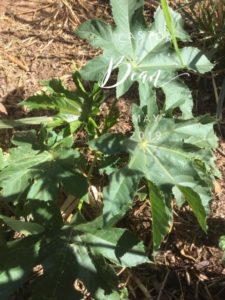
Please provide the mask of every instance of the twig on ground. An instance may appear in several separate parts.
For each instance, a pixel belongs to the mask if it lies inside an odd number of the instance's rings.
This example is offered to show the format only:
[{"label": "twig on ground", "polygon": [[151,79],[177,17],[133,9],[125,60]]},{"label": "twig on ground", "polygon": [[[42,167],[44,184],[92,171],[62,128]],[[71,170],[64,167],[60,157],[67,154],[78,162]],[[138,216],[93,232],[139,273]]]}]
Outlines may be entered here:
[{"label": "twig on ground", "polygon": [[160,300],[164,289],[165,287],[165,285],[167,281],[168,277],[170,273],[170,270],[168,270],[166,274],[160,289],[159,294],[157,298],[157,300]]},{"label": "twig on ground", "polygon": [[143,284],[139,278],[137,277],[132,273],[130,272],[132,271],[128,271],[131,275],[132,279],[134,280],[138,287],[142,292],[144,295],[146,300],[153,300],[153,299],[150,293],[147,289]]},{"label": "twig on ground", "polygon": [[224,153],[221,149],[217,148],[216,151],[220,154],[225,157],[225,151]]}]

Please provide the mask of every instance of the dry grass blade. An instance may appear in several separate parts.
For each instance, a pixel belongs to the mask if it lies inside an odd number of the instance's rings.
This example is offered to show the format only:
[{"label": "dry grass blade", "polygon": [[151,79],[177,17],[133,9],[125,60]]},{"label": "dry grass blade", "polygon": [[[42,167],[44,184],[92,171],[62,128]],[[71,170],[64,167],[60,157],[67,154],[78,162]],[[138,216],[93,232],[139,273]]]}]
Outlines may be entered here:
[{"label": "dry grass blade", "polygon": [[73,28],[77,26],[86,19],[86,12],[88,12],[95,3],[96,5],[95,1],[91,2],[86,0],[49,0],[50,4],[46,5],[46,2],[42,9],[46,11],[50,17],[42,21],[48,24],[47,29],[51,28],[52,24],[52,18],[54,22],[54,24],[57,23],[58,27],[71,27]]},{"label": "dry grass blade", "polygon": [[64,13],[65,23],[63,24],[68,24],[66,23],[71,22],[71,24],[75,26],[81,23],[78,17],[75,12],[74,12],[72,7],[73,3],[72,2],[74,1],[65,0],[61,0],[62,10]]},{"label": "dry grass blade", "polygon": [[4,53],[5,57],[12,63],[16,64],[19,68],[27,72],[29,71],[29,67],[27,66],[25,62],[20,59],[16,58],[15,56]]},{"label": "dry grass blade", "polygon": [[193,25],[193,27],[197,28],[200,34],[204,40],[209,40],[219,44],[225,45],[224,33],[225,35],[225,1],[217,0],[207,0],[209,1],[201,0],[200,1],[192,0],[191,1],[177,0],[176,6],[185,16],[187,20]]}]

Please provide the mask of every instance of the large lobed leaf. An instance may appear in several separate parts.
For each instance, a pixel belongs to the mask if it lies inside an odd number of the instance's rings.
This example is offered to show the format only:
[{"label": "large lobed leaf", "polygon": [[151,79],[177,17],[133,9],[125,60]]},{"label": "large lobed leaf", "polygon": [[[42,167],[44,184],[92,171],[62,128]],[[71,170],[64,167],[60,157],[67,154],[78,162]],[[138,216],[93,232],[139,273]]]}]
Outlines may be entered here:
[{"label": "large lobed leaf", "polygon": [[[5,248],[0,249],[0,295],[2,300],[7,300],[10,295],[27,280],[32,268],[39,264],[43,267],[43,274],[35,279],[30,283],[31,299],[60,299],[64,298],[68,300],[81,299],[82,295],[75,287],[77,280],[81,281],[92,297],[97,300],[108,299],[120,299],[118,288],[118,279],[114,270],[107,260],[119,265],[126,267],[130,267],[142,263],[148,262],[143,245],[134,235],[123,229],[102,228],[102,221],[94,220],[93,222],[77,225],[74,223],[62,227],[46,228],[44,233],[24,238],[18,241],[8,242]],[[28,228],[30,223],[24,223],[23,228]]]},{"label": "large lobed leaf", "polygon": [[[212,151],[217,145],[217,140],[213,130],[213,123],[201,124],[201,119],[196,119],[188,121],[180,121],[160,117],[152,124],[148,124],[144,130],[140,130],[136,125],[136,131],[128,142],[131,146],[127,149],[130,153],[130,160],[128,164],[129,168],[142,172],[143,176],[155,185],[159,190],[163,192],[165,198],[171,197],[172,192],[174,192],[177,200],[185,199],[193,210],[203,230],[206,231],[206,217],[208,210],[208,206],[211,199],[212,179],[216,173],[214,164]],[[168,214],[168,225],[171,218]],[[156,246],[159,243],[155,239]]]},{"label": "large lobed leaf", "polygon": [[[157,248],[162,238],[169,230],[171,223],[171,206],[168,201],[174,193],[179,204],[186,200],[189,204],[196,216],[203,230],[206,231],[206,219],[209,203],[211,196],[212,183],[214,176],[218,175],[214,163],[214,157],[212,151],[217,146],[217,139],[213,131],[213,123],[205,118],[198,118],[187,121],[165,118],[159,115],[153,122],[140,126],[136,122],[134,134],[129,138],[124,138],[123,142],[120,135],[117,142],[115,134],[113,137],[114,142],[110,146],[105,144],[109,138],[108,134],[106,139],[104,136],[92,143],[95,148],[108,154],[119,152],[122,150],[130,153],[130,157],[127,167],[131,174],[139,178],[143,177],[151,183],[150,193],[153,216],[153,225],[154,243]],[[111,176],[110,182],[103,192],[105,197],[104,208],[104,216],[108,222],[112,222],[115,218],[123,215],[125,210],[131,205],[134,193],[135,185],[132,181],[132,177],[118,177],[117,173],[123,171],[118,171]],[[131,184],[126,187],[127,181],[131,181]]]},{"label": "large lobed leaf", "polygon": [[[114,20],[117,26],[113,27],[99,20],[91,20],[84,23],[76,30],[76,34],[80,37],[88,40],[93,47],[99,47],[103,49],[103,54],[95,58],[89,62],[82,68],[81,73],[82,77],[87,80],[108,79],[107,72],[110,74],[113,69],[118,69],[117,88],[117,97],[121,96],[130,88],[134,81],[138,81],[141,102],[146,101],[146,90],[161,87],[166,95],[170,89],[173,96],[166,103],[164,109],[167,112],[179,106],[183,113],[183,117],[187,119],[192,117],[192,98],[190,90],[185,86],[181,86],[180,82],[177,78],[177,72],[185,68],[191,70],[202,73],[210,71],[213,66],[203,54],[198,49],[191,47],[185,47],[180,49],[180,59],[172,47],[170,31],[167,28],[163,12],[159,7],[155,14],[153,23],[149,26],[145,23],[143,15],[144,0],[127,0],[121,1],[115,0],[111,0],[112,9]],[[183,41],[189,40],[189,37],[183,28],[183,24],[180,14],[170,9],[171,18],[174,25],[174,33],[177,38]],[[156,106],[154,97],[148,97],[147,101],[151,108]],[[150,112],[153,114],[157,113],[155,108]],[[178,96],[176,93],[178,87],[179,91]]]},{"label": "large lobed leaf", "polygon": [[69,195],[71,194],[79,198],[85,194],[87,189],[87,179],[80,173],[79,169],[81,166],[82,157],[76,149],[72,149],[73,139],[71,136],[56,142],[54,138],[47,140],[52,142],[52,145],[45,145],[37,136],[34,131],[29,131],[27,132],[17,132],[13,137],[12,142],[16,147],[10,149],[9,153],[5,154],[5,166],[0,173],[0,180],[1,194],[4,199],[10,201],[17,201],[28,192],[28,198],[47,201],[56,200],[60,186],[61,184]]}]

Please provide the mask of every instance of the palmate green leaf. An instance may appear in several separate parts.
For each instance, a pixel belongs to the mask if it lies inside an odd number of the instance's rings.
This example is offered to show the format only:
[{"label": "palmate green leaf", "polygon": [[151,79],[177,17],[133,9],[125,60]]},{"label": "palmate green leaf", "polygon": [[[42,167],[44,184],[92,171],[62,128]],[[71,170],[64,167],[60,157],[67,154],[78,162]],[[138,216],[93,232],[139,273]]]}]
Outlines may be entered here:
[{"label": "palmate green leaf", "polygon": [[[76,291],[74,287],[76,280],[81,280],[87,289],[95,299],[99,300],[103,299],[98,297],[98,294],[103,295],[106,297],[111,293],[113,280],[114,280],[114,284],[113,289],[116,290],[117,279],[115,281],[116,273],[110,274],[108,271],[103,278],[101,271],[103,267],[108,268],[104,264],[100,265],[96,257],[92,257],[87,247],[83,244],[81,239],[77,235],[76,239],[76,243],[72,243],[68,240],[63,241],[63,239],[52,240],[49,245],[45,246],[43,251],[49,251],[45,253],[47,256],[43,263],[45,274],[35,281],[32,287],[32,299],[46,299],[47,297],[51,299],[60,299],[64,298],[69,300],[78,299],[82,299],[82,294]],[[106,293],[102,291],[106,289]],[[57,252],[55,250],[57,246]]]},{"label": "palmate green leaf", "polygon": [[[208,204],[211,199],[212,177],[215,172],[215,167],[213,161],[208,159],[213,157],[212,149],[216,148],[217,140],[213,132],[213,123],[205,124],[201,124],[197,118],[190,121],[177,121],[174,119],[168,119],[160,117],[152,124],[148,124],[144,130],[139,131],[137,127],[135,132],[131,138],[127,143],[130,154],[130,161],[128,165],[130,169],[142,172],[145,178],[154,183],[160,190],[166,194],[171,194],[173,187],[179,188],[184,197],[191,205],[199,221],[201,220],[200,224],[205,231],[206,229],[206,212],[208,208]],[[180,187],[187,187],[196,192],[190,195]],[[201,162],[203,168],[200,170],[195,162]],[[193,203],[193,196],[196,202],[195,207],[190,203]],[[207,136],[212,138],[208,141]]]},{"label": "palmate green leaf", "polygon": [[[171,217],[166,199],[174,193],[178,200],[185,199],[189,204],[197,218],[203,230],[206,231],[206,218],[211,197],[212,182],[217,173],[214,162],[214,156],[212,150],[216,148],[217,144],[217,139],[213,130],[213,122],[204,118],[198,118],[187,121],[166,118],[159,115],[152,123],[146,122],[145,126],[139,127],[137,121],[135,124],[135,132],[131,137],[121,142],[121,136],[116,142],[116,135],[114,135],[114,141],[110,146],[107,142],[107,138],[102,137],[94,142],[95,148],[107,154],[116,153],[116,145],[119,145],[118,152],[125,147],[124,151],[130,153],[130,159],[126,167],[132,172],[136,172],[139,177],[143,177],[152,183],[153,187],[149,194],[152,195],[153,211],[155,211],[156,204],[161,207],[160,216],[164,216],[164,219],[159,221],[160,217],[156,214],[153,216],[155,224],[155,240],[154,238],[155,247],[159,246],[160,241],[165,234],[169,227]],[[106,202],[104,210],[108,211],[107,207],[113,207],[113,210],[119,214],[121,207],[117,202],[115,192],[115,183],[114,176],[111,174],[111,178],[108,188],[107,186]],[[129,207],[131,199],[128,197],[129,193],[125,191],[123,195],[123,206],[127,200],[127,207]],[[108,204],[109,200],[113,203]],[[119,186],[119,180],[116,185]],[[112,219],[113,221],[113,214],[111,214]]]},{"label": "palmate green leaf", "polygon": [[[82,299],[83,295],[74,288],[75,284],[79,279],[93,298],[97,300],[108,299],[120,299],[120,295],[118,289],[118,278],[114,270],[112,263],[120,266],[131,267],[149,261],[145,254],[144,245],[130,232],[124,229],[116,228],[104,228],[102,216],[87,224],[83,218],[81,223],[77,220],[68,225],[53,224],[50,228],[47,223],[44,231],[12,242],[8,242],[6,247],[1,247],[0,252],[0,295],[2,300],[7,300],[9,296],[15,292],[27,280],[29,280],[29,275],[34,267],[40,264],[43,268],[43,274],[35,278],[30,282],[29,289],[32,295],[30,299],[60,299],[64,298],[68,300],[78,299]],[[33,227],[34,223],[24,223],[23,227]]]},{"label": "palmate green leaf", "polygon": [[79,168],[82,158],[77,150],[71,148],[73,141],[72,135],[55,143],[52,141],[53,145],[46,145],[38,139],[34,131],[29,131],[27,132],[19,132],[15,134],[12,142],[16,147],[10,149],[9,153],[5,155],[6,157],[6,166],[0,173],[0,180],[1,194],[5,200],[12,201],[16,201],[29,191],[29,198],[37,199],[36,195],[38,194],[39,200],[57,200],[58,191],[61,185],[65,185],[66,192],[78,197],[80,197],[86,193],[87,189],[87,179],[79,172]]},{"label": "palmate green leaf", "polygon": [[[184,68],[198,72],[203,73],[211,70],[213,66],[203,54],[198,49],[190,47],[185,47],[180,49],[180,56],[185,66],[180,61],[175,50],[171,47],[171,35],[167,28],[163,12],[160,8],[157,9],[154,22],[149,26],[145,23],[143,15],[144,0],[124,0],[123,2],[116,0],[111,0],[112,10],[116,26],[113,27],[101,21],[95,20],[88,21],[84,23],[76,30],[76,34],[80,37],[88,40],[93,47],[99,47],[103,49],[103,54],[95,58],[86,64],[81,71],[82,77],[87,80],[100,80],[104,88],[109,88],[107,82],[113,69],[118,69],[117,88],[117,97],[121,96],[130,88],[134,81],[139,82],[140,102],[146,102],[147,97],[146,93],[151,94],[150,89],[159,88],[171,90],[174,96],[169,98],[169,104],[166,102],[164,110],[167,112],[176,107],[180,107],[185,119],[192,117],[191,111],[193,106],[191,94],[187,87],[185,94],[189,94],[187,98],[180,95],[178,100],[176,97],[176,84],[180,89],[180,82],[177,81],[178,71]],[[183,30],[183,23],[179,14],[170,9],[171,18],[174,25],[174,33],[177,38],[183,41],[189,40],[189,35]],[[148,99],[148,105],[152,110],[152,116],[156,111],[156,98],[152,97]],[[170,86],[171,82],[174,84]]]}]

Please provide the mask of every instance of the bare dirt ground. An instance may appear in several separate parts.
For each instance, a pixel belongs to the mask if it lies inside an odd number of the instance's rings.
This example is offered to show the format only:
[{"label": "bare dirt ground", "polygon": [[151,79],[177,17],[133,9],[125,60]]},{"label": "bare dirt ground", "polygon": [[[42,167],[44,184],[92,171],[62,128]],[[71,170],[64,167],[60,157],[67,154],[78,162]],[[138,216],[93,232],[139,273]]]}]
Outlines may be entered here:
[{"label": "bare dirt ground", "polygon": [[[56,5],[57,1],[41,1],[2,0],[0,4],[0,109],[2,118],[17,118],[25,116],[26,112],[17,107],[17,103],[33,94],[40,89],[40,81],[54,77],[59,77],[68,82],[76,64],[78,68],[95,55],[96,51],[92,49],[84,42],[75,37],[72,31],[79,22],[96,17],[111,21],[110,9],[105,1],[76,1],[72,11],[68,8],[63,9]],[[222,173],[222,180],[218,180],[215,184],[214,199],[212,203],[212,211],[208,221],[209,229],[208,235],[203,234],[188,207],[176,211],[174,225],[158,256],[157,255],[155,267],[143,266],[129,270],[124,270],[121,274],[121,283],[128,287],[130,294],[130,299],[152,299],[163,300],[181,299],[185,300],[192,299],[225,299],[225,269],[222,263],[222,253],[217,246],[220,235],[225,234],[225,143],[220,134],[220,145],[217,154],[217,163]],[[148,202],[137,203],[124,222],[127,227],[136,232],[145,242],[146,246],[150,251],[151,237],[150,232],[151,228],[150,213]],[[0,137],[0,146],[7,148],[12,131],[6,130],[1,130]],[[199,104],[202,98],[206,103],[213,103],[212,94],[204,92],[204,87],[198,93]],[[122,121],[126,114],[127,104],[126,99],[122,99],[120,105]],[[123,132],[129,131],[129,124],[121,122]],[[211,105],[206,104],[210,111]]]}]

